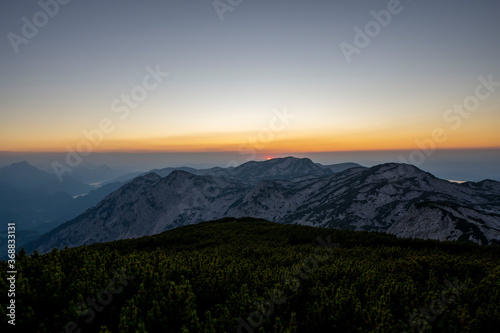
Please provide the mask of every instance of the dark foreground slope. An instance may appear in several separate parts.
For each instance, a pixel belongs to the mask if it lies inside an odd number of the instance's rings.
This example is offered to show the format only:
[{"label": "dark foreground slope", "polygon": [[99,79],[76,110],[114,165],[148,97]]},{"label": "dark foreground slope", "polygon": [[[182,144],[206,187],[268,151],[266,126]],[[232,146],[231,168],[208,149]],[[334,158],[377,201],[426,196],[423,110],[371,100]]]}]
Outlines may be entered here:
[{"label": "dark foreground slope", "polygon": [[[16,310],[16,329],[33,332],[94,332],[380,332],[416,331],[429,328],[436,332],[494,332],[500,327],[500,250],[499,246],[478,246],[474,244],[402,239],[384,233],[344,231],[293,225],[281,225],[261,220],[228,218],[220,220],[182,227],[153,236],[53,251],[45,255],[19,256],[17,263]],[[6,326],[7,281],[3,278],[0,283],[2,325]],[[7,264],[1,261],[0,270],[7,271]]]}]

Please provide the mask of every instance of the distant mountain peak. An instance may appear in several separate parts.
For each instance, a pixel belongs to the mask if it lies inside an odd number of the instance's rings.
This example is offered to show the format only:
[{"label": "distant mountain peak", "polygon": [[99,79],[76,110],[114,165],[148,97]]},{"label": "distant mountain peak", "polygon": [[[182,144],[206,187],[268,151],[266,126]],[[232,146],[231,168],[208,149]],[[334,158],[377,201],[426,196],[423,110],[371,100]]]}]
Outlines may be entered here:
[{"label": "distant mountain peak", "polygon": [[329,165],[323,165],[319,163],[314,163],[317,165],[323,168],[331,170],[333,173],[337,173],[342,172],[349,169],[358,168],[366,168],[361,165],[357,163],[349,162],[343,162],[345,163],[340,163]]},{"label": "distant mountain peak", "polygon": [[17,181],[28,184],[31,182],[47,181],[53,177],[49,174],[33,166],[26,161],[20,161],[22,162],[17,162],[10,165],[1,169],[0,170],[0,180],[3,180],[7,182],[11,182],[14,186]]},{"label": "distant mountain peak", "polygon": [[146,183],[149,184],[156,182],[162,179],[162,177],[152,171],[141,176],[139,176],[135,178],[128,184],[126,184],[131,186],[131,187],[135,186],[139,186]]},{"label": "distant mountain peak", "polygon": [[42,172],[44,172],[43,171],[37,168],[26,161],[19,161],[21,162],[17,162],[13,163],[3,169],[19,170],[23,171],[24,170],[36,170]]},{"label": "distant mountain peak", "polygon": [[189,172],[182,170],[174,170],[165,178],[174,178],[172,179],[178,178],[182,178],[195,176],[195,175]]},{"label": "distant mountain peak", "polygon": [[314,164],[311,159],[307,158],[297,157],[292,156],[288,156],[286,157],[278,158],[274,158],[267,160],[261,162],[266,163],[276,163],[289,162],[293,161],[303,163],[310,163]]},{"label": "distant mountain peak", "polygon": [[11,164],[11,166],[31,166],[31,164],[30,164],[26,161],[19,161],[21,162],[16,162]]},{"label": "distant mountain peak", "polygon": [[71,176],[66,176],[63,182],[58,181],[57,177],[53,174],[41,170],[25,161],[21,161],[0,169],[0,180],[10,184],[20,190],[39,195],[50,195],[55,193],[64,191],[73,196],[87,193],[91,190],[91,186],[77,181]]}]

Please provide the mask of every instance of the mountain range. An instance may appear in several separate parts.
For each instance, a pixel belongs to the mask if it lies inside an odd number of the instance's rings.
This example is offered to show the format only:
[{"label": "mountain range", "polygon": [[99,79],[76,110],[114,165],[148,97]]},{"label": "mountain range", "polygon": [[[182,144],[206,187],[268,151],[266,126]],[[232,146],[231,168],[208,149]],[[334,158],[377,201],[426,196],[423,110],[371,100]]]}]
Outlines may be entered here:
[{"label": "mountain range", "polygon": [[95,205],[107,195],[119,188],[122,184],[114,182],[98,188],[82,182],[70,176],[65,177],[61,183],[55,175],[41,170],[24,161],[0,168],[0,223],[15,221],[18,229],[27,229],[45,232],[83,212],[87,209]]},{"label": "mountain range", "polygon": [[354,230],[382,231],[404,237],[428,238],[432,239],[469,241],[481,244],[497,244],[500,239],[500,183],[489,180],[476,183],[470,182],[459,184],[440,179],[411,165],[393,163],[383,164],[368,168],[357,165],[347,165],[339,172],[332,171],[335,166],[323,166],[305,158],[286,157],[260,162],[248,162],[237,167],[200,170],[187,170],[162,169],[135,178],[104,198],[101,202],[77,217],[53,230],[27,246],[28,250],[36,249],[40,252],[46,252],[54,248],[70,247],[155,234],[177,227],[225,217],[242,217],[249,216],[285,224],[297,224]]},{"label": "mountain range", "polygon": [[15,187],[23,191],[38,195],[49,195],[62,192],[66,192],[70,195],[75,196],[80,194],[87,193],[94,188],[87,184],[81,182],[70,176],[65,176],[62,182],[53,174],[50,174],[35,167],[25,161],[15,163],[0,169],[0,181]]},{"label": "mountain range", "polygon": [[[174,171],[185,171],[197,175],[206,175],[219,176],[247,182],[252,182],[269,179],[269,180],[286,179],[292,178],[296,176],[310,175],[312,176],[316,175],[320,176],[340,172],[353,167],[362,167],[359,164],[350,162],[327,165],[316,163],[315,166],[309,164],[305,165],[301,165],[298,163],[294,163],[295,168],[304,167],[299,170],[294,170],[287,168],[287,163],[292,159],[285,159],[289,161],[282,165],[282,158],[267,160],[265,166],[256,161],[251,161],[243,164],[238,167],[228,167],[226,168],[216,167],[205,169],[197,169],[185,166],[179,167],[171,167],[160,169],[154,169],[147,172],[135,172],[123,175],[113,179],[107,183],[116,182],[127,182],[139,176],[143,176],[150,172],[155,173],[164,178]],[[273,166],[280,164],[279,168],[273,168]],[[276,170],[280,170],[278,174],[273,174]]]}]

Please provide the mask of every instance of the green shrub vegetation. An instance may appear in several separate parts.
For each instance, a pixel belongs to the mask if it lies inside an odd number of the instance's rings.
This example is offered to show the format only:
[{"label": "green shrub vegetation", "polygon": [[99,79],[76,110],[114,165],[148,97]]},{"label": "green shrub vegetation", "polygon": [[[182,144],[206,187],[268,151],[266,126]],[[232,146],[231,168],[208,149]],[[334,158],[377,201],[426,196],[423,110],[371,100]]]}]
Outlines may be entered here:
[{"label": "green shrub vegetation", "polygon": [[[495,332],[500,328],[500,247],[466,243],[403,239],[377,232],[357,232],[279,224],[248,218],[239,219],[228,218],[179,228],[153,236],[53,251],[43,255],[20,252],[17,258],[16,311],[16,329],[32,332],[151,332],[238,332],[243,332],[305,332]],[[0,283],[2,326],[7,327],[8,282],[4,277]],[[324,244],[329,242],[339,244],[328,248],[320,245],[319,236]],[[8,271],[7,262],[1,261],[1,272]]]}]

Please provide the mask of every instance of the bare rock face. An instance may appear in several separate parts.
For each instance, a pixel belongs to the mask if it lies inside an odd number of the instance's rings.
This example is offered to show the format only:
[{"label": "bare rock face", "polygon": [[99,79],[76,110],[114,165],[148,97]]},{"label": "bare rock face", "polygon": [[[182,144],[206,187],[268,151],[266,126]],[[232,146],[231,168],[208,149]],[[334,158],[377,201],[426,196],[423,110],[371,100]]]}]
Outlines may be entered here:
[{"label": "bare rock face", "polygon": [[181,226],[230,216],[237,217],[251,216],[279,223],[298,224],[354,230],[383,231],[403,237],[427,238],[442,240],[464,240],[484,244],[500,243],[500,183],[489,180],[477,183],[458,184],[439,179],[411,165],[391,163],[367,168],[355,166],[335,174],[330,168],[320,166],[307,159],[288,158],[262,162],[250,162],[236,168],[214,168],[195,174],[180,170],[169,171],[166,177],[151,173],[138,177],[109,195],[96,206],[45,235],[32,246],[45,253],[55,247],[60,248],[150,235]]}]

